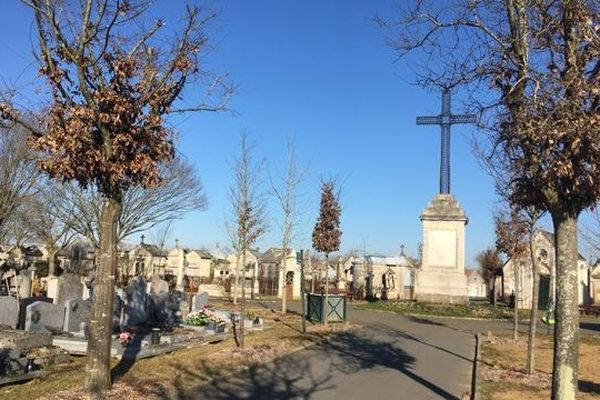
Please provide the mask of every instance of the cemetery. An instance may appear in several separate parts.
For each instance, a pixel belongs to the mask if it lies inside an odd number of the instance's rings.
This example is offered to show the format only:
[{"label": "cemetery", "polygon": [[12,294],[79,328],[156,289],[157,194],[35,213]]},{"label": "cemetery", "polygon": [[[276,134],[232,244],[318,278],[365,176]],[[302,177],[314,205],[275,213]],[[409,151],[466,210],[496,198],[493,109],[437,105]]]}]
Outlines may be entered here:
[{"label": "cemetery", "polygon": [[107,0],[15,0],[2,2],[0,37],[0,400],[393,399],[507,400],[512,399],[600,399],[600,0],[452,0],[295,2]]}]

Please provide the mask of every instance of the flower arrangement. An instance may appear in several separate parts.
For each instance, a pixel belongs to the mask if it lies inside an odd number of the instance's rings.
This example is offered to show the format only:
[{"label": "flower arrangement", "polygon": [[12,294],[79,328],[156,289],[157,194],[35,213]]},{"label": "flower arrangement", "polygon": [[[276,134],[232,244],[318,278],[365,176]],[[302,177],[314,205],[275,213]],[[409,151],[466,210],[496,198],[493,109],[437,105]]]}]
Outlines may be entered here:
[{"label": "flower arrangement", "polygon": [[209,310],[206,306],[203,306],[201,310],[195,313],[192,313],[188,315],[185,322],[187,325],[198,326],[203,326],[208,325],[210,321],[216,325],[219,325],[225,323],[225,321],[213,312]]},{"label": "flower arrangement", "polygon": [[119,334],[118,338],[120,343],[122,347],[124,347],[132,340],[132,336],[130,332],[129,331],[125,329]]}]

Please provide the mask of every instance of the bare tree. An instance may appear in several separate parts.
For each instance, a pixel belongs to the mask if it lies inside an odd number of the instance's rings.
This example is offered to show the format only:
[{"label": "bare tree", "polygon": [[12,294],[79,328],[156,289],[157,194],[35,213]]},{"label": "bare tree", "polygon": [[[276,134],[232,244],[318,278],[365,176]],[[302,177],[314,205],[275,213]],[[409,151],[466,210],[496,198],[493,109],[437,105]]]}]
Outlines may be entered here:
[{"label": "bare tree", "polygon": [[[121,211],[118,221],[117,232],[117,239],[119,243],[133,235],[180,218],[187,212],[204,210],[207,204],[202,185],[192,165],[183,158],[179,157],[170,162],[160,166],[162,181],[156,186],[147,188],[139,187],[133,187],[123,191]],[[75,184],[67,183],[60,188],[60,197],[53,198],[53,207],[57,217],[87,239],[97,248],[99,247],[100,231],[100,221],[102,202],[102,194],[94,187],[82,188]]]},{"label": "bare tree", "polygon": [[489,293],[490,303],[493,307],[496,307],[496,278],[502,274],[503,263],[500,257],[500,254],[496,248],[489,248],[480,252],[477,257],[477,261],[479,264],[483,277],[487,280]]},{"label": "bare tree", "polygon": [[509,209],[498,209],[494,215],[496,236],[496,246],[498,250],[506,255],[511,261],[513,266],[514,280],[514,312],[513,339],[517,341],[518,335],[518,315],[521,304],[521,275],[524,259],[527,249],[527,241],[526,236],[528,231],[526,222],[522,218],[518,209],[512,207]]},{"label": "bare tree", "polygon": [[154,227],[154,228],[150,233],[150,238],[154,244],[158,247],[161,254],[163,253],[167,240],[169,240],[172,234],[173,230],[173,223],[172,219],[162,223]]},{"label": "bare tree", "polygon": [[282,240],[282,250],[283,258],[280,272],[283,276],[281,289],[282,295],[281,311],[284,315],[287,310],[287,293],[286,289],[287,281],[287,259],[291,244],[295,241],[296,230],[300,222],[299,198],[300,198],[299,188],[306,178],[306,172],[299,169],[294,150],[294,144],[292,140],[288,140],[287,147],[287,154],[285,170],[282,176],[276,183],[271,176],[270,183],[271,191],[282,211],[283,219],[281,228]]},{"label": "bare tree", "polygon": [[[239,327],[240,331],[240,346],[244,348],[244,337],[245,297],[247,255],[251,248],[266,231],[267,227],[266,214],[266,200],[260,189],[261,171],[261,163],[255,162],[252,153],[253,147],[248,141],[246,133],[241,135],[240,153],[233,166],[234,179],[229,194],[233,223],[229,223],[234,227],[232,246],[238,250],[238,257],[241,261],[241,298],[240,305],[241,323]],[[238,274],[240,276],[240,262],[236,267],[236,281],[234,291],[234,305],[237,301]]]},{"label": "bare tree", "polygon": [[339,196],[334,192],[335,188],[333,181],[327,181],[322,184],[321,193],[321,202],[319,215],[312,234],[312,240],[314,249],[325,254],[325,292],[324,323],[328,325],[329,295],[329,254],[339,250],[341,241],[340,218],[341,208],[339,202]]},{"label": "bare tree", "polygon": [[59,203],[55,197],[61,194],[57,188],[60,184],[46,179],[41,182],[45,185],[39,187],[36,196],[31,196],[26,208],[28,216],[26,224],[36,239],[40,241],[45,247],[48,254],[48,276],[54,276],[56,273],[56,256],[57,252],[65,248],[70,244],[76,233],[72,230],[69,221],[63,221],[57,217],[57,213],[53,208],[55,204]]},{"label": "bare tree", "polygon": [[422,0],[402,14],[399,24],[381,20],[381,25],[394,30],[390,43],[401,57],[420,57],[417,80],[424,85],[461,86],[469,90],[481,112],[482,125],[489,133],[488,157],[496,164],[505,167],[512,203],[522,208],[532,206],[551,215],[556,236],[556,313],[552,389],[552,399],[577,398],[578,361],[577,240],[577,220],[582,211],[596,205],[600,198],[600,61],[600,39],[597,28],[600,22],[600,5],[597,1],[579,0],[548,1],[510,0],[455,0],[444,2]]},{"label": "bare tree", "polygon": [[[44,155],[38,165],[52,177],[64,181],[75,181],[85,187],[92,186],[101,194],[101,203],[95,296],[91,312],[86,384],[89,391],[99,393],[110,389],[110,352],[112,329],[112,312],[117,259],[117,228],[123,202],[123,191],[139,186],[146,188],[159,186],[161,179],[160,164],[169,162],[174,156],[174,132],[164,123],[168,115],[181,112],[222,110],[230,92],[221,79],[212,77],[200,68],[199,58],[207,49],[207,24],[214,18],[213,14],[203,15],[197,7],[188,7],[182,21],[181,31],[169,37],[161,35],[165,24],[161,19],[149,23],[151,2],[143,0],[116,1],[100,0],[22,0],[33,11],[40,72],[48,86],[49,101],[41,110],[41,119],[34,124],[25,119],[14,98],[6,98],[0,105],[0,119],[24,127],[30,134],[29,146]],[[182,102],[187,87],[194,82],[204,85],[207,100],[191,105]]]},{"label": "bare tree", "polygon": [[35,185],[40,175],[36,162],[35,153],[30,151],[26,144],[28,132],[20,126],[14,126],[7,128],[1,128],[0,137],[0,241],[8,239],[15,239],[15,230],[21,210],[19,210],[35,190]]}]

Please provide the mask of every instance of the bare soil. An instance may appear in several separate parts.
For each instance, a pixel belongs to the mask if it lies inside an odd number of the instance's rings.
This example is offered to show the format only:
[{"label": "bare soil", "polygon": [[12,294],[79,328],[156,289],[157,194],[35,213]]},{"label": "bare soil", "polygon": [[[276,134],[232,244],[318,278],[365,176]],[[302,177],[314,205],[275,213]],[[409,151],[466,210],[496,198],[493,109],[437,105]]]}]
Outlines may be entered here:
[{"label": "bare soil", "polygon": [[[526,368],[527,344],[526,338],[521,338],[515,342],[510,337],[488,337],[482,344],[480,385],[483,398],[488,400],[531,399],[546,399],[550,397],[552,363],[552,338],[547,336],[537,338],[535,357],[536,372],[532,376],[525,374]],[[580,339],[579,354],[579,377],[580,399],[600,399],[600,339],[592,336],[584,336]]]}]

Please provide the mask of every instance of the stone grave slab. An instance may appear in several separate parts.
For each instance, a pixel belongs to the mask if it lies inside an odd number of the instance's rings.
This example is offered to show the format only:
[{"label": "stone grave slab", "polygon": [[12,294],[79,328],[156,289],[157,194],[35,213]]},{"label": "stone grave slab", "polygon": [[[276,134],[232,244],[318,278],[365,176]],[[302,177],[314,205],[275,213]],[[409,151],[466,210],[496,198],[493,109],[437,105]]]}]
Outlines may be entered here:
[{"label": "stone grave slab", "polygon": [[26,310],[25,331],[42,332],[62,331],[64,324],[65,307],[59,304],[53,304],[41,301],[37,301],[27,306]]},{"label": "stone grave slab", "polygon": [[51,298],[52,299],[57,299],[58,287],[58,277],[54,276],[53,276],[46,278],[47,297]]},{"label": "stone grave slab", "polygon": [[83,291],[83,287],[80,276],[75,274],[69,273],[65,273],[58,278],[58,290],[56,304],[66,305],[66,302],[72,299],[82,299]]},{"label": "stone grave slab", "polygon": [[208,303],[209,297],[207,292],[202,292],[194,295],[192,301],[192,311],[198,311],[203,307],[208,305]]},{"label": "stone grave slab", "polygon": [[27,307],[36,301],[40,301],[49,303],[53,303],[53,299],[48,297],[28,297],[30,298],[21,299],[19,303],[19,322],[17,328],[20,329],[25,329],[26,311]]},{"label": "stone grave slab", "polygon": [[120,295],[115,291],[114,299],[113,304],[113,330],[118,331],[120,330],[121,320],[121,315],[123,307],[123,301]]},{"label": "stone grave slab", "polygon": [[15,298],[8,296],[2,296],[0,299],[0,326],[7,326],[14,329],[17,327],[19,320],[19,302]]},{"label": "stone grave slab", "polygon": [[167,293],[169,292],[169,283],[161,278],[157,274],[152,277],[151,283],[152,293],[156,294]]},{"label": "stone grave slab", "polygon": [[146,281],[141,277],[139,277],[129,283],[125,290],[125,319],[124,324],[131,326],[135,326],[144,325],[148,319],[148,296],[146,290]]},{"label": "stone grave slab", "polygon": [[18,287],[19,298],[26,298],[31,296],[32,281],[31,280],[31,272],[24,270],[19,272],[19,274],[15,277]]},{"label": "stone grave slab", "polygon": [[91,308],[91,302],[77,299],[70,299],[65,306],[65,314],[63,331],[68,332],[78,332],[83,331],[82,324],[89,324]]},{"label": "stone grave slab", "polygon": [[167,324],[172,326],[176,323],[181,322],[182,318],[180,307],[182,302],[182,293],[178,291],[168,293],[154,294],[149,296],[150,307],[151,311],[151,322],[155,325],[160,325]]}]

